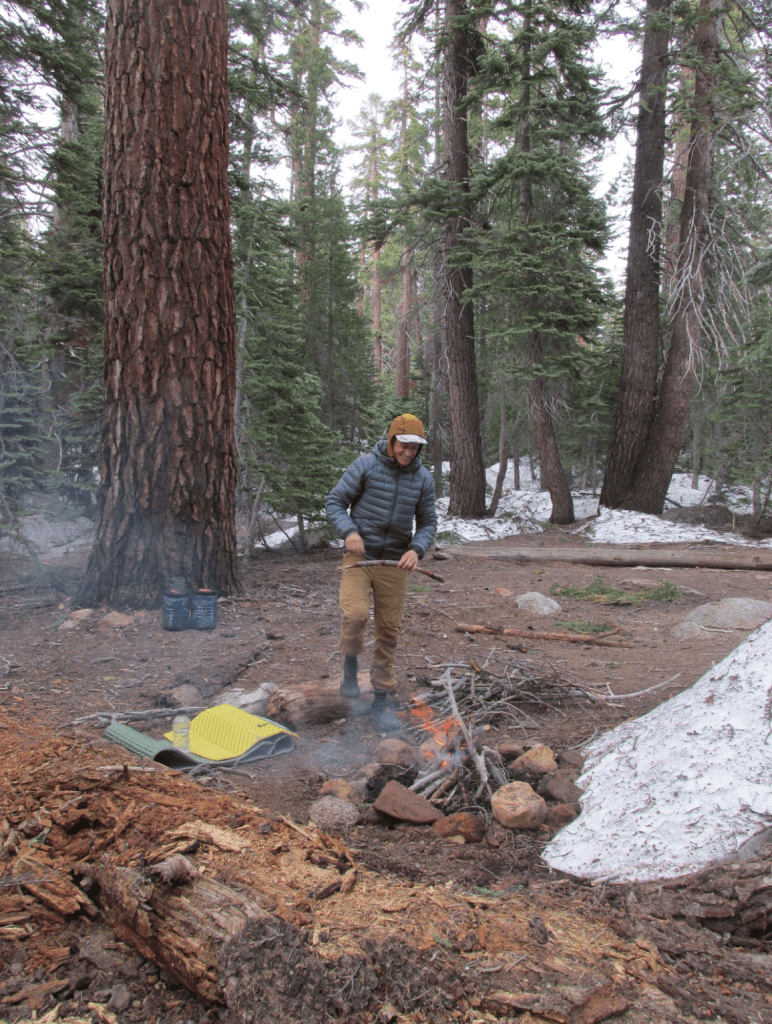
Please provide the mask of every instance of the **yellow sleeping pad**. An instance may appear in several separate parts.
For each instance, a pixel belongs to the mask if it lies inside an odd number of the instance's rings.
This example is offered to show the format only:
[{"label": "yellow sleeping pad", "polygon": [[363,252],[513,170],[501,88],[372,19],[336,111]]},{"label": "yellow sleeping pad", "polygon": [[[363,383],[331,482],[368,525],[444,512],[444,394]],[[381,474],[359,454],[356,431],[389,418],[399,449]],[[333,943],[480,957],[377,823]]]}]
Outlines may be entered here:
[{"label": "yellow sleeping pad", "polygon": [[[190,723],[190,754],[207,762],[246,761],[268,756],[291,749],[297,734],[291,730],[270,720],[253,715],[240,708],[227,704],[222,704],[207,709],[197,715]],[[167,732],[164,738],[173,741],[173,732]]]}]

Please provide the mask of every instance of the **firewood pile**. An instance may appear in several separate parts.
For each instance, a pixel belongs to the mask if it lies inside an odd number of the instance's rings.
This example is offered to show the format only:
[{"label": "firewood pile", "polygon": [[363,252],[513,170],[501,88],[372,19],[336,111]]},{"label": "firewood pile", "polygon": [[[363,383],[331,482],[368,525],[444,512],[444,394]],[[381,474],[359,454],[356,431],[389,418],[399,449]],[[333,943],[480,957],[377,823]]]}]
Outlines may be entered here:
[{"label": "firewood pile", "polygon": [[431,687],[413,698],[411,706],[414,722],[409,732],[416,745],[433,740],[436,749],[409,788],[446,811],[457,805],[468,807],[489,805],[492,793],[512,780],[500,752],[485,742],[484,727],[504,724],[525,729],[537,727],[528,709],[541,706],[560,710],[571,702],[601,700],[598,695],[565,678],[550,667],[538,669],[530,663],[498,659],[499,671],[494,672],[475,663],[448,665],[436,680],[422,680]]},{"label": "firewood pile", "polygon": [[[440,720],[453,712],[453,701],[466,723],[471,727],[487,724],[519,727],[536,725],[528,710],[538,707],[554,711],[579,702],[585,705],[603,700],[602,695],[565,676],[549,665],[538,666],[532,661],[490,657],[483,667],[473,661],[436,667],[445,669],[435,680],[423,676],[420,681],[429,688],[414,698],[414,703],[425,704]],[[489,667],[491,661],[495,663],[496,669]]]}]

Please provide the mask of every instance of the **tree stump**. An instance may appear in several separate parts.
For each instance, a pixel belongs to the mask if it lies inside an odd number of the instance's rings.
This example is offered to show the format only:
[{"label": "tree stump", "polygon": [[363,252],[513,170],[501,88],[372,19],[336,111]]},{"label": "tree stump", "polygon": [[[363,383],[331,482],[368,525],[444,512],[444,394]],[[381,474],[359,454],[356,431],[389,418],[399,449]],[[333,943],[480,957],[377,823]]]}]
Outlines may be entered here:
[{"label": "tree stump", "polygon": [[340,677],[295,683],[281,687],[271,695],[265,714],[272,719],[289,723],[297,729],[323,724],[349,717],[359,717],[369,712],[373,696],[368,672],[359,672],[360,697],[354,700],[347,700],[340,695]]}]

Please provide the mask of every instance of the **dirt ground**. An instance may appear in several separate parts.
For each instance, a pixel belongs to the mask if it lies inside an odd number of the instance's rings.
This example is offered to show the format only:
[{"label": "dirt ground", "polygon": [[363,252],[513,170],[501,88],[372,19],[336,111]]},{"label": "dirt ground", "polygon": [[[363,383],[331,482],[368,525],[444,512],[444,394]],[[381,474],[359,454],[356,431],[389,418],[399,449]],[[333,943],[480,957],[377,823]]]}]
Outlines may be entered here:
[{"label": "dirt ground", "polygon": [[[221,599],[215,631],[164,632],[159,611],[138,613],[121,629],[103,624],[104,608],[72,629],[61,629],[86,561],[76,557],[44,564],[42,574],[21,556],[1,554],[3,606],[0,633],[0,1021],[47,1019],[173,1023],[252,1019],[236,998],[225,1007],[196,998],[166,971],[119,940],[97,908],[47,902],[19,870],[22,855],[70,865],[66,874],[88,894],[95,835],[102,857],[130,864],[130,816],[143,807],[143,854],[193,815],[237,829],[266,828],[271,837],[308,824],[308,810],[326,779],[355,779],[372,760],[380,739],[366,714],[303,729],[294,752],[229,771],[208,771],[192,777],[154,767],[155,818],[136,794],[116,807],[104,793],[109,772],[144,767],[133,755],[102,738],[109,714],[172,709],[174,688],[191,682],[209,705],[234,684],[248,691],[267,681],[282,685],[340,677],[341,657],[337,652],[339,552],[328,550],[313,554],[265,553],[244,565],[241,594]],[[549,965],[550,942],[535,938],[521,958],[532,973],[518,977],[512,964],[491,966],[485,995],[479,986],[486,969],[477,963],[472,993],[438,974],[429,986],[436,995],[392,996],[393,1016],[363,999],[338,1013],[350,1020],[593,1021],[614,1017],[629,1024],[697,1020],[755,1022],[772,1021],[771,931],[762,929],[739,943],[701,926],[699,913],[663,913],[646,886],[594,886],[561,876],[545,867],[539,855],[553,831],[517,832],[495,828],[488,808],[480,808],[489,834],[483,843],[448,842],[422,826],[357,824],[342,840],[371,886],[431,894],[439,918],[464,916],[442,900],[484,901],[498,932],[522,910],[531,935],[543,919],[555,944],[560,913],[578,914],[588,935],[584,949]],[[575,699],[527,706],[520,725],[492,726],[485,740],[489,746],[510,739],[568,751],[629,717],[636,717],[693,683],[746,638],[741,630],[705,632],[699,642],[675,640],[670,630],[691,608],[731,596],[772,601],[772,574],[751,570],[605,568],[549,561],[549,550],[586,546],[582,536],[554,528],[540,535],[497,541],[496,546],[544,547],[545,562],[526,565],[461,557],[423,563],[444,576],[444,583],[413,574],[397,656],[399,699],[405,703],[450,663],[483,665],[492,672],[514,660],[592,688],[623,694],[651,692],[617,704]],[[496,624],[525,631],[565,630],[576,621],[606,624],[622,647],[458,633],[456,623]],[[632,596],[665,581],[679,587],[678,600],[599,605],[552,592],[563,587],[584,588],[599,576]],[[591,953],[601,931],[650,962],[607,999],[608,976]],[[576,998],[573,1009],[557,1008],[543,996],[571,974],[571,984],[597,968],[594,1002]],[[89,791],[88,842],[73,849],[74,824],[62,818],[65,794]],[[555,596],[562,611],[547,618],[516,610],[515,597],[529,590]],[[478,937],[476,948],[447,942],[446,969],[459,979],[461,958],[494,946]],[[263,1013],[262,1020],[315,1020],[309,1007],[287,1003]],[[325,924],[295,904],[293,926],[335,929],[333,900],[327,900]],[[171,715],[132,724],[157,738],[170,727]],[[388,947],[394,970],[407,971],[397,947]]]}]

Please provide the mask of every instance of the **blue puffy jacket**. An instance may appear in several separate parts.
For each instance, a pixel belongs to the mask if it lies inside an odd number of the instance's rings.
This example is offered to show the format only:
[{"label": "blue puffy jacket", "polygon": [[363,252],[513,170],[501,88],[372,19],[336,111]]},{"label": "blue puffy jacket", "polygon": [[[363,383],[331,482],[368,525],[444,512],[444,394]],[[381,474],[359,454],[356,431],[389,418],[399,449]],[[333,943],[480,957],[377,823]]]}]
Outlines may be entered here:
[{"label": "blue puffy jacket", "polygon": [[[399,559],[410,547],[423,557],[433,542],[437,524],[433,478],[418,456],[405,468],[386,455],[387,442],[383,440],[376,444],[370,453],[355,460],[328,495],[326,501],[326,514],[331,525],[342,538],[356,531],[362,537],[365,547],[365,557],[369,559]],[[414,520],[417,530],[413,534]]]}]

